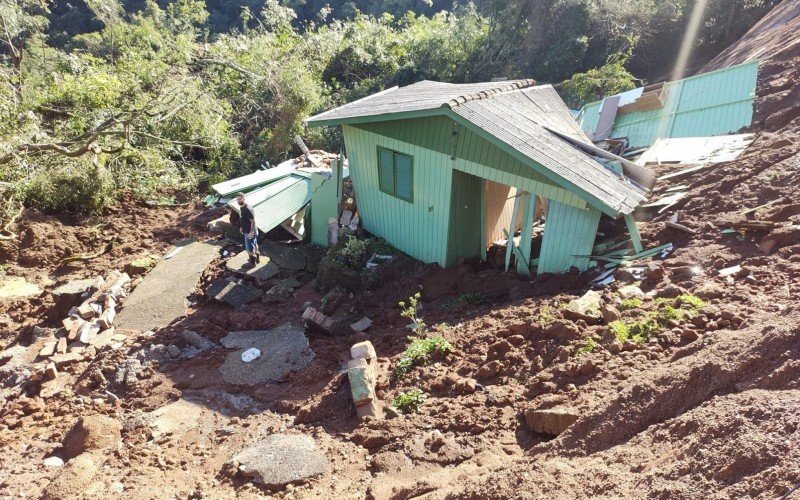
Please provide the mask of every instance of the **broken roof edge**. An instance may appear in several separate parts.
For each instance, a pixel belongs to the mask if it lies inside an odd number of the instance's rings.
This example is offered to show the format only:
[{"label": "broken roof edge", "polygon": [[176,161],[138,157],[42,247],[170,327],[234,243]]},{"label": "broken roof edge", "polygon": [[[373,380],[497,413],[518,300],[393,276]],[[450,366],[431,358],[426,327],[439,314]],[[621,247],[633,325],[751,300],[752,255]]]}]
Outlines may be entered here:
[{"label": "broken roof edge", "polygon": [[[738,64],[716,69],[708,72],[699,73],[676,80],[664,80],[648,85],[649,86],[660,83],[667,84],[690,81],[696,79],[712,74],[724,72],[735,68],[753,64],[760,65],[761,60],[757,58],[754,58]],[[601,105],[604,99],[608,97],[612,97],[623,93],[613,94],[614,95],[604,96],[601,99],[584,104],[579,111],[579,113],[583,113],[585,109]],[[641,87],[636,87],[643,89],[648,86]]]},{"label": "broken roof edge", "polygon": [[562,139],[572,144],[585,152],[599,156],[612,161],[619,161],[623,167],[623,174],[628,178],[641,186],[646,194],[651,191],[657,179],[655,172],[643,166],[609,152],[591,143],[587,143],[575,139],[565,134],[563,134],[545,125],[545,129]]},{"label": "broken roof edge", "polygon": [[[562,188],[575,193],[590,205],[594,206],[607,215],[614,218],[633,213],[637,207],[647,199],[647,193],[642,191],[643,201],[629,205],[624,204],[629,196],[624,197],[616,206],[609,205],[577,185],[530,158],[511,145],[456,113],[449,108],[445,108],[445,115],[474,132],[496,146],[506,150],[512,156],[542,175]],[[565,142],[565,147],[579,148],[564,139],[559,134],[554,134],[556,138]],[[584,150],[580,152],[588,155]],[[602,169],[606,167],[598,164]]]}]

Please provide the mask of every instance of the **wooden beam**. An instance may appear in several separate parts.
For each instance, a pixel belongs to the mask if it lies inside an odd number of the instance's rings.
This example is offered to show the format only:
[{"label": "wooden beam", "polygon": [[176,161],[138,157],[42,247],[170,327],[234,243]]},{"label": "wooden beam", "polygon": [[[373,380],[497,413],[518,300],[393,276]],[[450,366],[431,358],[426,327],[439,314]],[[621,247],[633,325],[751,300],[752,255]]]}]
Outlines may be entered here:
[{"label": "wooden beam", "polygon": [[631,239],[635,252],[640,253],[644,250],[640,235],[636,226],[635,221],[632,214],[625,214],[624,217]]},{"label": "wooden beam", "polygon": [[520,250],[523,258],[517,262],[517,272],[522,275],[526,276],[530,276],[530,270],[529,263],[531,260],[531,243],[533,227],[533,219],[536,206],[537,196],[529,193],[523,193],[521,203],[525,203],[521,228]]},{"label": "wooden beam", "polygon": [[514,243],[513,239],[514,235],[516,222],[520,208],[520,193],[518,193],[515,199],[513,210],[512,209],[511,225],[508,231],[505,231],[507,236],[507,245],[505,259],[505,271],[509,271],[511,256],[513,251]]}]

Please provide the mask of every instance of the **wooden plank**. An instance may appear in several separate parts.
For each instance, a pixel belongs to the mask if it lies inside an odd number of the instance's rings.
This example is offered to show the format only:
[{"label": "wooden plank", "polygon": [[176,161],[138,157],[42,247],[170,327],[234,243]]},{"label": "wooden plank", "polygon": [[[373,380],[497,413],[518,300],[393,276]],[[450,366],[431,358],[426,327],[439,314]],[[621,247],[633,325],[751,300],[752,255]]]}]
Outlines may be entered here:
[{"label": "wooden plank", "polygon": [[523,221],[521,227],[521,235],[520,248],[522,256],[522,260],[517,263],[517,272],[528,277],[530,273],[529,263],[531,258],[531,243],[533,228],[533,217],[535,209],[537,196],[526,192],[521,195],[522,200],[521,203],[524,203],[523,214]]},{"label": "wooden plank", "polygon": [[631,237],[631,241],[633,245],[635,251],[638,253],[643,251],[643,246],[640,235],[636,226],[635,220],[633,218],[632,214],[626,214],[624,218],[627,228]]},{"label": "wooden plank", "polygon": [[739,215],[746,215],[754,212],[760,209],[765,208],[781,201],[782,201],[782,197],[777,199],[773,200],[764,204],[739,212]]},{"label": "wooden plank", "polygon": [[709,163],[705,163],[703,164],[697,165],[680,171],[664,175],[658,178],[657,180],[661,181],[670,179],[701,170],[709,166]]},{"label": "wooden plank", "polygon": [[512,211],[511,224],[509,231],[504,230],[504,234],[507,239],[507,245],[505,259],[505,271],[509,271],[511,255],[513,251],[514,244],[513,240],[514,230],[515,229],[514,225],[520,211],[520,196],[518,195],[515,199],[514,206]]}]

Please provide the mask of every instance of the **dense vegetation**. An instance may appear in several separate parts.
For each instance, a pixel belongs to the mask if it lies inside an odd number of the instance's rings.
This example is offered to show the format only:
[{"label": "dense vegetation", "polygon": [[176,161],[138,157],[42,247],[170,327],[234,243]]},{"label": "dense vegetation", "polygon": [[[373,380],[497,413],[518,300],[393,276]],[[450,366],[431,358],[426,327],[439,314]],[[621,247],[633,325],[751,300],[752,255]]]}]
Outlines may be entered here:
[{"label": "dense vegetation", "polygon": [[[556,83],[573,77],[559,89],[571,105],[634,86],[633,74],[654,77],[668,73],[695,0],[499,0],[465,4],[440,0],[403,0],[328,2],[317,0],[121,0],[80,0],[48,3],[43,0],[0,0],[0,179],[6,220],[22,202],[45,209],[81,212],[100,211],[122,189],[148,200],[181,190],[189,191],[236,173],[247,172],[268,161],[274,163],[292,155],[292,137],[301,133],[312,146],[338,151],[341,141],[335,130],[305,129],[302,120],[311,114],[392,85],[402,85],[423,79],[459,82],[525,77]],[[718,51],[750,27],[777,0],[710,0],[695,44],[698,61]]]}]

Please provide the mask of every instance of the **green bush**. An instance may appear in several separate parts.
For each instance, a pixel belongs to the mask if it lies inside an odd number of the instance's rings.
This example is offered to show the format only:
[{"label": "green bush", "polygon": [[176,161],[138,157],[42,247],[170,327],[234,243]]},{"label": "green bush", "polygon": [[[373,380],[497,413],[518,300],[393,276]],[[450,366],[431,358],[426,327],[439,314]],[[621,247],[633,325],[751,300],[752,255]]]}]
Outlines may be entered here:
[{"label": "green bush", "polygon": [[399,393],[392,401],[392,406],[396,408],[405,414],[416,413],[427,398],[425,394],[418,389],[414,388],[404,392]]},{"label": "green bush", "polygon": [[433,356],[445,356],[452,351],[452,346],[447,340],[440,336],[436,336],[428,338],[409,337],[410,343],[408,347],[396,365],[394,371],[395,378],[401,378],[412,370],[414,366],[423,366],[429,364]]},{"label": "green bush", "polygon": [[698,297],[694,295],[690,294],[683,294],[678,296],[676,300],[679,305],[685,305],[689,306],[696,311],[698,311],[703,308],[708,304]]},{"label": "green bush", "polygon": [[489,298],[484,294],[480,292],[475,292],[473,293],[461,294],[458,298],[447,301],[441,306],[445,309],[449,309],[464,306],[472,306],[483,305],[489,303]]},{"label": "green bush", "polygon": [[348,266],[354,269],[360,269],[364,258],[370,243],[370,239],[359,239],[354,236],[350,236],[344,246],[338,251],[338,255],[342,256],[345,260]]},{"label": "green bush", "polygon": [[113,202],[113,183],[106,169],[90,161],[74,160],[55,170],[42,171],[23,186],[25,202],[27,206],[35,207],[48,212],[65,212],[90,214],[100,212]]}]

